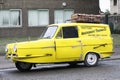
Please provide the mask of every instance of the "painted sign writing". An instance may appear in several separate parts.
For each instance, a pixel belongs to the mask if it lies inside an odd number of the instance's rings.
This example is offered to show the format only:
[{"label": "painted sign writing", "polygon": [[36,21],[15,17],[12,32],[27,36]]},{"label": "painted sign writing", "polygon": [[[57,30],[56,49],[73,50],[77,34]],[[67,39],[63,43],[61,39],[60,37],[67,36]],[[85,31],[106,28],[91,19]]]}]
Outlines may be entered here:
[{"label": "painted sign writing", "polygon": [[106,28],[101,28],[103,29],[98,29],[87,31],[80,33],[83,35],[89,34],[93,33],[98,32],[106,31]]}]

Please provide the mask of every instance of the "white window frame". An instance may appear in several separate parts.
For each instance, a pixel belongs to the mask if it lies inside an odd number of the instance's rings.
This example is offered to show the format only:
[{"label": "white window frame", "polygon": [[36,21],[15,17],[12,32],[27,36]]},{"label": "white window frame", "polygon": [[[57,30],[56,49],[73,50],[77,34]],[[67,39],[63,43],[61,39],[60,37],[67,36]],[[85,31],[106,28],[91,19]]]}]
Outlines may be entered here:
[{"label": "white window frame", "polygon": [[[9,28],[18,27],[22,27],[22,10],[20,9],[5,9],[7,12],[8,10],[9,18],[9,24],[7,25],[0,25],[0,28]],[[11,12],[14,11],[19,11],[20,13],[20,25],[12,25],[11,22]],[[0,11],[4,11],[3,9]]]},{"label": "white window frame", "polygon": [[[60,10],[64,11],[63,12],[63,21],[62,19],[63,22],[61,23],[65,23],[65,21],[66,21],[64,17],[65,15],[65,11],[73,11],[73,15],[74,13],[74,9],[56,9],[54,12],[54,23],[56,23],[56,22],[55,18],[56,19],[55,15],[55,11]],[[70,22],[71,22],[71,21],[70,20]],[[59,22],[58,21],[58,23],[59,23]]]},{"label": "white window frame", "polygon": [[[28,10],[28,27],[41,27],[49,25],[49,9],[32,9]],[[30,25],[29,22],[29,11],[30,11],[33,10],[37,11],[37,17],[38,15],[37,21],[37,25]],[[48,13],[47,23],[48,21],[48,23],[44,25],[40,24],[39,26],[39,16],[38,16],[40,11],[48,11],[47,15]]]}]

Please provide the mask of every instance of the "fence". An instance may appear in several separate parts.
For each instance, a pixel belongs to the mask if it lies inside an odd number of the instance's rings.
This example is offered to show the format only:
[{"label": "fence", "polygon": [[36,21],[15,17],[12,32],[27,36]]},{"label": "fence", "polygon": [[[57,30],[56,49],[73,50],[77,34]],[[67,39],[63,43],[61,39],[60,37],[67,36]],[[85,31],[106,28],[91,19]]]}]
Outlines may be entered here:
[{"label": "fence", "polygon": [[101,18],[101,22],[107,24],[109,24],[111,32],[112,33],[116,34],[120,34],[120,15],[106,15],[108,16],[104,16]]}]

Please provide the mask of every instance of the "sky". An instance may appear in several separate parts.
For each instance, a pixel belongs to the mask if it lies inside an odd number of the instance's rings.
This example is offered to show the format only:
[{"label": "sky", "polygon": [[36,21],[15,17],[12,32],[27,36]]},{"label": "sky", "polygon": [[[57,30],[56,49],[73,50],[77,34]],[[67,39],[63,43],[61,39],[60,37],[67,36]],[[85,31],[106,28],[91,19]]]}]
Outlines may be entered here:
[{"label": "sky", "polygon": [[99,3],[101,10],[102,11],[104,12],[108,9],[110,12],[110,0],[99,0],[100,5]]}]

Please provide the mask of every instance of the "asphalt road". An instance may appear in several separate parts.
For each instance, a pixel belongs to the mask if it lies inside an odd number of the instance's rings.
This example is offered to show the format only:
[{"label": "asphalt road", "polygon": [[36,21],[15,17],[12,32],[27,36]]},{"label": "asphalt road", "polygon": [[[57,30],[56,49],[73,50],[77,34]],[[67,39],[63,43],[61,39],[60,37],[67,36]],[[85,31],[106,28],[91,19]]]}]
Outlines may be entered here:
[{"label": "asphalt road", "polygon": [[110,60],[108,61],[100,61],[98,66],[94,67],[86,67],[82,64],[80,64],[77,66],[73,68],[69,67],[68,64],[56,65],[48,65],[40,66],[37,68],[33,69],[29,72],[20,72],[15,68],[5,69],[1,69],[0,72],[0,80],[120,80],[120,60]]}]

